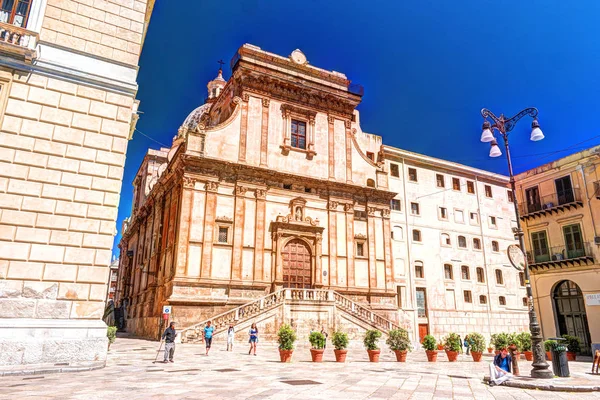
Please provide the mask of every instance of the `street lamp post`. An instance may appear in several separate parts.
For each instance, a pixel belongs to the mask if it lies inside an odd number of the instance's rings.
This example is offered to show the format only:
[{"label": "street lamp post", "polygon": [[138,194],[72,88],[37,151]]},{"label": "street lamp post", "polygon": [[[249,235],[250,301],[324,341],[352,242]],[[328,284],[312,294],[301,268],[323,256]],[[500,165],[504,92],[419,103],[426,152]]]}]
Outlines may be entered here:
[{"label": "street lamp post", "polygon": [[[543,140],[544,136],[540,128],[537,120],[538,110],[535,108],[527,108],[521,111],[511,118],[507,118],[502,114],[498,118],[490,111],[485,108],[481,110],[481,114],[484,119],[482,130],[481,142],[491,142],[490,157],[498,157],[502,155],[501,151],[494,135],[494,130],[498,131],[504,140],[506,154],[512,194],[516,217],[517,228],[516,232],[521,250],[525,250],[523,232],[521,225],[517,199],[516,194],[516,188],[511,159],[508,139],[509,133],[520,119],[527,115],[533,118],[530,140],[535,141]],[[545,356],[542,345],[543,339],[541,334],[541,330],[534,307],[532,290],[530,280],[530,276],[527,258],[524,256],[524,269],[527,294],[529,306],[529,327],[532,335],[533,367],[531,373],[531,377],[536,378],[549,379],[553,377],[553,372],[549,370],[549,366],[545,359]],[[488,119],[492,120],[492,125]]]}]

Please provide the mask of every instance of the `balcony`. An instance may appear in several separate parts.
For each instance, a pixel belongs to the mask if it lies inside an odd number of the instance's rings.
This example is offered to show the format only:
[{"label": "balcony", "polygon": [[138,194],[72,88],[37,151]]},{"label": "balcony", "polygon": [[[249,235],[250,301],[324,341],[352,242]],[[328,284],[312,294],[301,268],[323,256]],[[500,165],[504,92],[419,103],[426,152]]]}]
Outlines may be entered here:
[{"label": "balcony", "polygon": [[8,56],[17,58],[30,64],[37,56],[35,48],[38,38],[38,33],[20,27],[5,23],[0,22],[0,53]]},{"label": "balcony", "polygon": [[544,254],[535,254],[531,251],[527,251],[527,259],[530,268],[535,269],[541,269],[555,267],[560,268],[593,264],[594,260],[593,258],[592,243],[586,242],[579,248],[573,249],[568,249],[565,245],[548,248]]},{"label": "balcony", "polygon": [[578,189],[569,189],[561,192],[557,192],[544,196],[539,197],[536,202],[531,203],[521,202],[519,205],[519,211],[521,219],[533,219],[554,213],[558,214],[561,211],[575,209],[579,207],[583,207],[583,203],[580,190]]}]

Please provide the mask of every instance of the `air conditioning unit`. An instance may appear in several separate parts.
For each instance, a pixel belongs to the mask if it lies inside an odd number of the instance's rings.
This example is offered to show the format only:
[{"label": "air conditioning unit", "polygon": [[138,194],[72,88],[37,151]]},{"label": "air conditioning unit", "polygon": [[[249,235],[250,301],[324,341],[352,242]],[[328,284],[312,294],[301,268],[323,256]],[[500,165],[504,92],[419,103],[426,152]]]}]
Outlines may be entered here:
[{"label": "air conditioning unit", "polygon": [[594,239],[594,243],[597,245],[600,245],[600,236],[596,236]]}]

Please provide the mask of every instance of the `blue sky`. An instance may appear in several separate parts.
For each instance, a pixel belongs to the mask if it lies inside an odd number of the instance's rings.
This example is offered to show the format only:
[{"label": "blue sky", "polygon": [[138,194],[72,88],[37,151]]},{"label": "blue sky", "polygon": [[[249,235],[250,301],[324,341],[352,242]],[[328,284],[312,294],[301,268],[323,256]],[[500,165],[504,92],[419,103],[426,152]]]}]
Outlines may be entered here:
[{"label": "blue sky", "polygon": [[[529,141],[530,119],[526,118],[512,131],[511,148],[517,173],[600,142],[597,117],[600,113],[600,24],[600,1],[594,0],[463,0],[361,1],[341,0],[265,1],[168,0],[157,1],[141,57],[138,81],[141,116],[137,128],[146,135],[168,146],[188,113],[202,103],[206,95],[206,83],[216,75],[219,59],[226,61],[224,76],[229,77],[229,62],[242,43],[251,43],[283,56],[300,47],[312,65],[345,73],[351,81],[364,85],[365,92],[360,109],[362,130],[381,135],[386,144],[500,173],[507,173],[505,158],[488,159],[489,146],[479,142],[482,107],[511,116],[526,107],[533,106],[540,110],[539,121],[547,139],[535,143]],[[118,255],[121,223],[131,212],[132,181],[148,147],[160,148],[158,143],[136,132],[128,148],[114,250]]]}]

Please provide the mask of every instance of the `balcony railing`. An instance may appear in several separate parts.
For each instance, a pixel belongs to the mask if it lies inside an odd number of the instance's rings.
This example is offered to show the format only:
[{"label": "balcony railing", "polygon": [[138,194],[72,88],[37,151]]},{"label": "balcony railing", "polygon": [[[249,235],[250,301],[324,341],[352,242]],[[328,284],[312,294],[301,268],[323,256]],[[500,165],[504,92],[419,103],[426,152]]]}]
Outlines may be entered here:
[{"label": "balcony railing", "polygon": [[527,255],[528,263],[532,266],[547,264],[568,263],[577,260],[586,262],[593,259],[592,243],[586,242],[574,248],[568,248],[565,245],[548,248],[543,252],[539,252],[527,251]]},{"label": "balcony railing", "polygon": [[562,208],[580,205],[582,205],[581,193],[579,189],[570,189],[565,191],[552,193],[548,195],[542,196],[536,202],[528,203],[525,201],[520,203],[519,208],[520,214],[522,218],[524,217],[543,214],[549,212],[558,211]]},{"label": "balcony railing", "polygon": [[31,62],[36,56],[35,48],[38,38],[38,33],[7,23],[0,22],[0,51],[19,56],[29,62]]}]

